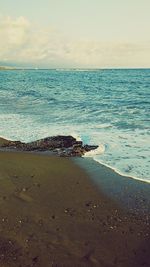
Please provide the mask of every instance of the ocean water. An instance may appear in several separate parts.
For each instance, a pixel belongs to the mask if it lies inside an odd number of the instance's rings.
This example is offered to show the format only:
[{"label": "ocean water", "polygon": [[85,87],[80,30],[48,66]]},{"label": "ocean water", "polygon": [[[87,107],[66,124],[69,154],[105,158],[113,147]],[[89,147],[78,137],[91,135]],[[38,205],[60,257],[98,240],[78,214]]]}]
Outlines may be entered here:
[{"label": "ocean water", "polygon": [[6,71],[0,71],[0,136],[15,140],[30,141],[48,136],[62,134],[69,135],[73,135],[85,143],[100,145],[97,150],[89,153],[85,156],[92,157],[97,161],[114,169],[115,171],[128,176],[150,182],[150,80],[150,69],[128,69],[124,70],[28,70]]}]

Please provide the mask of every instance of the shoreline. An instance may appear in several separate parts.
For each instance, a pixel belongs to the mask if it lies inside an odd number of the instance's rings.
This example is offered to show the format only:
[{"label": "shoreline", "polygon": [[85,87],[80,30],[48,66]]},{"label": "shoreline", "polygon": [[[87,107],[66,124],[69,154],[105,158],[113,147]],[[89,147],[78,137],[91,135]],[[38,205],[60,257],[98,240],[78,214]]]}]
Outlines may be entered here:
[{"label": "shoreline", "polygon": [[110,169],[121,176],[126,177],[130,179],[138,180],[138,181],[146,183],[150,183],[150,180],[148,180],[144,178],[142,179],[143,178],[138,178],[138,177],[126,174],[122,172],[111,166],[100,161],[93,158],[92,157],[93,160],[101,165],[102,165]]},{"label": "shoreline", "polygon": [[[87,153],[84,153],[86,154],[81,157],[90,159],[94,160],[97,163],[110,169],[110,170],[123,177],[127,177],[128,179],[132,179],[142,182],[150,184],[150,180],[149,180],[145,178],[141,178],[134,176],[126,174],[111,166],[106,163],[103,162],[94,158],[94,153],[93,151],[93,156],[88,156],[89,151],[88,153],[87,151]],[[4,142],[12,141],[12,142],[16,140],[14,139],[8,139],[8,138],[4,136],[0,136],[0,146]],[[45,151],[45,154],[53,155],[53,154],[55,155],[56,154],[52,152],[54,151],[50,151],[49,150]],[[13,153],[13,149],[8,150],[10,149],[9,148],[5,150],[3,150],[5,149],[0,147],[0,152],[1,151],[12,151]],[[76,142],[81,141],[80,137],[78,140],[77,136],[71,135],[78,141]],[[34,153],[38,153],[38,152],[42,154],[42,150],[41,152],[39,151],[33,151]],[[98,148],[95,150],[99,149],[99,145]],[[23,142],[25,141],[20,141]],[[35,141],[30,141],[33,142]],[[15,151],[17,151],[16,149]],[[29,153],[31,153],[30,151]],[[19,153],[19,150],[18,151]]]},{"label": "shoreline", "polygon": [[135,212],[135,208],[137,214],[142,214],[146,216],[148,212],[150,215],[150,183],[143,181],[138,180],[128,176],[124,176],[116,172],[110,167],[100,163],[91,158],[84,157],[79,159],[78,158],[72,159],[76,164],[85,170],[88,175],[90,179],[96,186],[99,190],[104,192],[108,196],[114,198],[118,202],[122,204],[122,207],[131,212]]},{"label": "shoreline", "polygon": [[[89,159],[95,162],[101,166],[103,166],[109,169],[113,172],[120,176],[125,177],[129,179],[132,179],[146,184],[150,184],[150,180],[148,180],[136,177],[137,176],[132,176],[125,174],[114,168],[109,165],[99,161],[90,156],[89,157],[85,155],[81,158],[88,159]],[[29,153],[30,155],[30,153],[42,155],[50,155],[54,156],[56,155],[55,152],[47,150],[48,151],[24,151],[24,153]],[[18,152],[22,153],[23,152],[19,150],[17,151],[18,150],[0,148],[0,151],[3,152],[13,152],[11,153],[15,152],[20,153]]]}]

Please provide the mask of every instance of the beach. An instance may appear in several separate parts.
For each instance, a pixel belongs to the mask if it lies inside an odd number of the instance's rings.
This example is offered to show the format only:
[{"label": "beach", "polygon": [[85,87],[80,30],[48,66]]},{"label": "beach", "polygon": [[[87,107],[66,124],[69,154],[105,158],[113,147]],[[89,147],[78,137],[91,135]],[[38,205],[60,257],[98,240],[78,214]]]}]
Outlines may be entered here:
[{"label": "beach", "polygon": [[150,1],[115,1],[111,0],[77,1],[70,0],[58,1],[46,0],[30,1],[0,1],[0,267],[150,267],[150,42],[149,38],[150,12]]},{"label": "beach", "polygon": [[147,217],[130,211],[130,210],[123,207],[122,203],[110,194],[110,196],[94,183],[85,170],[75,161],[69,158],[60,157],[21,152],[1,152],[0,153],[0,229],[1,233],[0,238],[0,266],[6,267],[13,266],[17,267],[34,266],[44,267],[55,266],[82,266],[80,267],[89,266],[108,267],[149,266],[150,262],[149,247],[150,247],[149,230],[149,214],[147,210]]},{"label": "beach", "polygon": [[0,136],[12,140],[19,140],[23,142],[31,142],[48,136],[63,135],[70,135],[88,145],[99,145],[99,150],[92,157],[97,161],[101,163],[106,164],[111,168],[119,171],[122,175],[136,177],[143,180],[150,181],[149,163],[150,139],[148,131],[149,111],[149,83],[150,69],[116,69],[78,70],[74,69],[54,70],[28,70],[0,71],[0,79],[1,83],[0,92],[0,101],[1,105],[0,120]]}]

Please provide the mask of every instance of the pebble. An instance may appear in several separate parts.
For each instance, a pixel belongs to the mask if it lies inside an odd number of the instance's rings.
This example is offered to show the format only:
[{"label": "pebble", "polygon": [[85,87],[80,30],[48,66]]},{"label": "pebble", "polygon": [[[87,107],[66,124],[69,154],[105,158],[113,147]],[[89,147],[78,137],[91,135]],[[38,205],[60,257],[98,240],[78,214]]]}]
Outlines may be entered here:
[{"label": "pebble", "polygon": [[64,212],[67,213],[70,211],[67,209],[66,208]]},{"label": "pebble", "polygon": [[2,218],[2,222],[7,222],[9,220],[6,218]]},{"label": "pebble", "polygon": [[22,191],[25,192],[27,191],[27,188],[23,188]]}]

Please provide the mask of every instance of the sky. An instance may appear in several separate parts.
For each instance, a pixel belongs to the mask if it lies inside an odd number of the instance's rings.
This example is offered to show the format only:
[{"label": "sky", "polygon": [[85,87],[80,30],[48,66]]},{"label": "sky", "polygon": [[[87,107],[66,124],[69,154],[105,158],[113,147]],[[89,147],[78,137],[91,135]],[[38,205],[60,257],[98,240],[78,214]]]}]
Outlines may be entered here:
[{"label": "sky", "polygon": [[150,7],[150,0],[55,0],[0,0],[0,65],[8,65],[32,67],[47,68],[150,68],[150,17],[149,13]]}]

